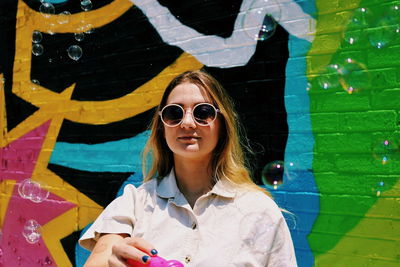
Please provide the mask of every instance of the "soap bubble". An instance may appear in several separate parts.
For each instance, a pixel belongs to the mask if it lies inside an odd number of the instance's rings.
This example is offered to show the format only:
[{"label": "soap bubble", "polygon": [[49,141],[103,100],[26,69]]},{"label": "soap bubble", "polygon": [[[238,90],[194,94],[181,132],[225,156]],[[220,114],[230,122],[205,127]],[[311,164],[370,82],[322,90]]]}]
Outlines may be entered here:
[{"label": "soap bubble", "polygon": [[296,215],[290,212],[286,211],[282,211],[283,216],[285,219],[287,225],[290,230],[297,230],[297,219]]},{"label": "soap bubble", "polygon": [[368,39],[371,45],[379,49],[386,47],[387,45],[395,39],[398,34],[397,30],[399,29],[398,25],[391,25],[386,23],[388,22],[383,19],[381,19],[375,26],[370,28],[366,30],[367,32]]},{"label": "soap bubble", "polygon": [[47,199],[49,195],[49,191],[43,189],[39,183],[31,180],[32,179],[26,179],[20,183],[18,187],[18,191],[21,197],[27,199],[31,200],[33,202],[38,203],[42,202]]},{"label": "soap bubble", "polygon": [[385,185],[384,181],[381,181],[377,183],[376,188],[376,195],[377,197],[381,196],[381,193],[385,188],[384,189]]},{"label": "soap bubble", "polygon": [[279,21],[281,16],[281,9],[279,5],[276,0],[266,0],[262,1],[254,1],[250,7],[246,12],[242,18],[241,24],[242,28],[249,37],[257,41],[262,41],[266,40],[271,37],[274,33],[277,25],[276,21]]},{"label": "soap bubble", "polygon": [[345,41],[344,43],[351,46],[359,44],[363,37],[363,31],[359,30],[348,30],[343,33],[343,40]]},{"label": "soap bubble", "polygon": [[43,46],[40,44],[33,44],[32,47],[32,54],[36,56],[39,56],[43,54],[44,50]]},{"label": "soap bubble", "polygon": [[39,31],[35,30],[34,32],[33,30],[32,37],[32,42],[38,44],[36,43],[40,43],[42,40],[42,33]]},{"label": "soap bubble", "polygon": [[275,233],[278,229],[279,225],[265,212],[251,212],[244,215],[240,222],[239,227],[239,235],[242,240],[244,245],[254,253],[259,253],[266,254],[271,253],[277,249],[279,249],[283,244],[281,239],[274,239]]},{"label": "soap bubble", "polygon": [[47,30],[46,32],[51,35],[54,35],[55,33],[54,28],[55,30],[56,25],[53,23],[49,23],[47,26]]},{"label": "soap bubble", "polygon": [[81,0],[80,4],[82,9],[82,10],[87,11],[91,10],[92,8],[92,2],[89,0]]},{"label": "soap bubble", "polygon": [[374,16],[372,12],[369,8],[364,7],[360,7],[356,9],[355,9],[351,18],[348,28],[353,29],[365,29],[369,27],[374,21]]},{"label": "soap bubble", "polygon": [[373,154],[373,156],[377,162],[383,165],[389,164],[393,159],[397,159],[397,158],[400,154],[400,147],[399,143],[400,143],[398,139],[390,138],[385,138],[387,139],[380,140],[375,143],[372,150]]},{"label": "soap bubble", "polygon": [[322,68],[317,77],[315,78],[317,83],[320,88],[325,89],[331,89],[336,88],[339,86],[340,72],[339,73],[340,66],[337,64],[332,64]]},{"label": "soap bubble", "polygon": [[25,238],[28,243],[33,244],[37,243],[40,239],[41,235],[41,228],[40,224],[36,221],[32,219],[27,221],[26,222],[23,229],[22,234]]},{"label": "soap bubble", "polygon": [[84,38],[84,33],[75,33],[74,36],[77,41],[82,41]]},{"label": "soap bubble", "polygon": [[40,5],[39,10],[42,14],[42,15],[46,17],[51,17],[49,16],[55,14],[55,8],[52,3],[46,2],[44,2]]},{"label": "soap bubble", "polygon": [[370,75],[365,66],[365,65],[354,60],[355,59],[348,58],[339,71],[340,73],[340,83],[343,89],[350,94],[357,92],[359,92],[363,89],[369,88],[371,80]]},{"label": "soap bubble", "polygon": [[38,89],[38,85],[40,85],[40,82],[36,79],[32,79],[31,82],[31,88],[32,90],[36,90]]},{"label": "soap bubble", "polygon": [[70,58],[76,61],[80,59],[83,53],[81,47],[77,45],[73,45],[71,46],[67,49],[68,55]]},{"label": "soap bubble", "polygon": [[257,38],[257,40],[262,41],[264,41],[270,38],[275,32],[277,24],[273,18],[269,15],[266,15],[258,35]]},{"label": "soap bubble", "polygon": [[65,11],[61,12],[58,16],[57,21],[59,24],[65,24],[69,22],[69,18],[71,14],[69,11]]},{"label": "soap bubble", "polygon": [[83,27],[83,31],[87,34],[90,34],[94,32],[94,28],[92,24],[88,23],[89,24],[85,24]]},{"label": "soap bubble", "polygon": [[275,160],[265,165],[262,171],[262,180],[263,184],[267,186],[271,186],[275,189],[277,189],[279,185],[281,185],[283,181],[284,169],[284,162],[279,160]]}]

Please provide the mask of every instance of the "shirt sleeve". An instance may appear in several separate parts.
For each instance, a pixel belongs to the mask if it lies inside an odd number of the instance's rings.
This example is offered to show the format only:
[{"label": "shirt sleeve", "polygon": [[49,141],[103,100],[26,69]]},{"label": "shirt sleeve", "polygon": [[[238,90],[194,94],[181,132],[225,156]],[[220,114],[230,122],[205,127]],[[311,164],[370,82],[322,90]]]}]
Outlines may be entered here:
[{"label": "shirt sleeve", "polygon": [[124,189],[124,191],[122,195],[111,202],[99,216],[86,232],[82,236],[79,240],[79,244],[86,249],[91,251],[94,247],[101,233],[112,233],[119,234],[123,233],[131,235],[136,220],[135,215],[135,204],[137,204],[138,190],[133,185],[129,184]]},{"label": "shirt sleeve", "polygon": [[293,267],[297,267],[297,265],[294,248],[292,240],[289,229],[283,216],[282,215],[276,225],[274,233],[271,235],[273,236],[270,253],[268,253],[267,261],[265,266]]}]

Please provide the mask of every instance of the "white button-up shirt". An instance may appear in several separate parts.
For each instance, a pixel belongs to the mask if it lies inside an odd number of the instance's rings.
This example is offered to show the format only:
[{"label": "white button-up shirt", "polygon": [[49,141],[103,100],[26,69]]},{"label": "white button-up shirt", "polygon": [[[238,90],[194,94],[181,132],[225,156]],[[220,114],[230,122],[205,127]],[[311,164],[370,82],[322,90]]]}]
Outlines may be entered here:
[{"label": "white button-up shirt", "polygon": [[178,260],[186,266],[218,267],[231,266],[269,266],[290,267],[297,266],[290,233],[280,210],[272,199],[260,191],[252,191],[234,185],[227,181],[218,181],[210,191],[199,198],[192,209],[183,194],[179,191],[173,170],[169,175],[160,180],[156,179],[147,182],[136,188],[132,185],[126,185],[123,195],[115,199],[102,213],[80,239],[80,244],[87,249],[92,250],[101,233],[123,233],[142,238],[150,242],[158,251],[158,255],[168,260]]}]

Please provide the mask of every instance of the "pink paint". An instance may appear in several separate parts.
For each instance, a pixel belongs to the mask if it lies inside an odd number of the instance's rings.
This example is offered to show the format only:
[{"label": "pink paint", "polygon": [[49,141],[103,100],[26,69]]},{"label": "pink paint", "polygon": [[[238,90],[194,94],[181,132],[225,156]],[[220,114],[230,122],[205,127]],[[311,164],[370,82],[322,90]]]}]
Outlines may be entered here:
[{"label": "pink paint", "polygon": [[[20,197],[17,183],[14,187],[7,209],[2,230],[1,247],[2,251],[1,264],[4,266],[55,266],[56,264],[45,244],[42,238],[36,243],[32,244],[28,243],[22,233],[23,228],[27,220],[34,219],[42,226],[77,205],[67,201],[51,193],[48,199],[40,203],[35,203],[30,200]],[[17,182],[30,178],[34,169],[50,124],[50,120],[42,125],[9,144],[0,151],[2,158],[2,164],[0,170],[0,181],[5,180],[16,180]]]},{"label": "pink paint", "polygon": [[15,185],[12,197],[10,199],[3,227],[2,247],[3,251],[3,263],[6,266],[41,266],[40,262],[45,266],[56,266],[54,260],[48,250],[42,238],[37,243],[33,244],[28,243],[22,233],[26,221],[32,219],[36,220],[41,226],[43,226],[50,221],[74,207],[77,206],[51,193],[49,199],[40,203],[35,203],[27,199],[24,199],[19,196],[18,189]]},{"label": "pink paint", "polygon": [[4,147],[0,152],[2,163],[5,167],[0,168],[0,181],[5,180],[15,180],[18,182],[30,178],[33,171],[47,132],[50,125],[50,121],[47,122]]}]

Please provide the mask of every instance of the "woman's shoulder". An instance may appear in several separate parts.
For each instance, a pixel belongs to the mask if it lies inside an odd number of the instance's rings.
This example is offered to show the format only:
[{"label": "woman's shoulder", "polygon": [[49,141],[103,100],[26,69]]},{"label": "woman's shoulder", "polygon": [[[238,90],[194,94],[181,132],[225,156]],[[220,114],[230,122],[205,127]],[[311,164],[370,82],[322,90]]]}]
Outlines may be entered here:
[{"label": "woman's shoulder", "polygon": [[281,210],[273,199],[261,190],[249,190],[243,189],[238,191],[237,196],[235,201],[238,208],[242,210],[247,210],[247,212],[251,212],[262,213],[264,212],[279,217],[282,215]]},{"label": "woman's shoulder", "polygon": [[152,179],[143,183],[137,187],[133,184],[127,184],[124,188],[123,195],[131,195],[141,198],[139,197],[143,197],[147,195],[151,195],[155,191],[157,184],[157,183],[156,179]]}]

